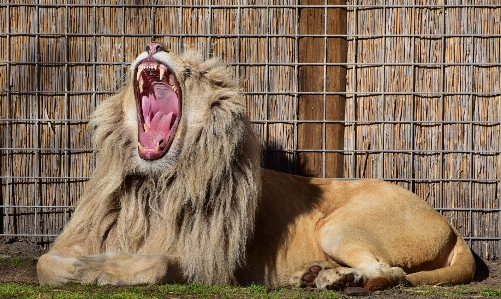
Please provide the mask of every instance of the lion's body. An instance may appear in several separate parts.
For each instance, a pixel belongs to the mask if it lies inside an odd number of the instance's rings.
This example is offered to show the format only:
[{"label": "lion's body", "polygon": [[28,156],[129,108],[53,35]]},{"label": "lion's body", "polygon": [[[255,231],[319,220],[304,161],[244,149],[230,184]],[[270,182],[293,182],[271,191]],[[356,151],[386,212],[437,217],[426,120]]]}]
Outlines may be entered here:
[{"label": "lion's body", "polygon": [[[403,269],[407,274],[444,268],[451,270],[446,281],[442,281],[429,272],[407,276],[412,284],[463,283],[470,280],[474,270],[474,262],[468,246],[451,226],[446,223],[442,217],[418,196],[393,184],[377,180],[336,180],[298,177],[266,170],[263,176],[263,198],[259,207],[255,232],[255,240],[250,247],[247,267],[238,272],[243,283],[255,282],[270,285],[282,285],[289,282],[291,274],[301,265],[314,261],[329,260],[355,268],[370,267],[379,263]],[[454,270],[449,266],[459,259],[464,263]],[[280,189],[276,186],[287,186]]]},{"label": "lion's body", "polygon": [[[173,98],[173,91],[182,90],[182,117],[165,131],[172,131],[173,140],[164,154],[138,143],[138,139],[147,144],[148,130],[158,130],[152,138],[162,134],[153,120],[146,125],[141,124],[142,110],[136,114],[135,94],[143,95],[143,85],[140,89],[134,81],[117,94],[101,104],[94,116],[96,146],[100,148],[96,169],[70,222],[48,253],[40,258],[37,268],[41,284],[59,284],[69,282],[116,284],[131,284],[194,281],[209,283],[265,284],[270,287],[311,285],[321,288],[341,288],[348,285],[363,286],[373,278],[383,277],[391,284],[453,284],[470,282],[475,270],[473,257],[467,245],[457,232],[435,211],[416,195],[395,185],[377,180],[339,180],[307,178],[261,169],[259,148],[245,115],[244,103],[225,67],[216,60],[204,61],[190,52],[180,57],[161,52],[149,51],[150,55],[143,53],[133,64],[131,69],[153,57],[168,66],[179,82],[174,83],[169,95],[163,91],[158,97]],[[146,128],[136,136],[138,125]]]}]

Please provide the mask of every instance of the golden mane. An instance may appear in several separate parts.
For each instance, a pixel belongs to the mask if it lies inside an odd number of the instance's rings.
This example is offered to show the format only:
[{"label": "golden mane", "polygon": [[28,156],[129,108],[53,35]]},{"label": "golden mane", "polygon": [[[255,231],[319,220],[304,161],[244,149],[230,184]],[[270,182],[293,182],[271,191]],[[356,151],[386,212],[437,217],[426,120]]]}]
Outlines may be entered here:
[{"label": "golden mane", "polygon": [[[143,166],[137,156],[137,138],[127,125],[129,111],[124,111],[125,103],[135,97],[130,83],[116,95],[106,100],[96,109],[91,124],[95,129],[93,142],[98,149],[97,166],[92,177],[86,184],[86,191],[80,201],[71,221],[59,239],[63,242],[73,243],[75,237],[84,239],[85,250],[96,254],[104,252],[109,248],[134,253],[153,251],[157,248],[174,253],[179,252],[181,268],[189,281],[209,283],[230,283],[234,271],[244,259],[247,240],[253,236],[254,220],[261,191],[260,150],[245,114],[245,103],[238,93],[237,86],[228,69],[217,58],[205,61],[194,52],[187,52],[180,57],[192,70],[204,70],[190,73],[191,84],[187,84],[183,97],[183,109],[205,109],[206,118],[203,126],[196,127],[181,123],[171,150],[175,153],[150,169]],[[195,105],[201,97],[212,98],[213,106]],[[162,237],[152,240],[152,231],[162,231]],[[184,110],[184,114],[194,112]]]}]

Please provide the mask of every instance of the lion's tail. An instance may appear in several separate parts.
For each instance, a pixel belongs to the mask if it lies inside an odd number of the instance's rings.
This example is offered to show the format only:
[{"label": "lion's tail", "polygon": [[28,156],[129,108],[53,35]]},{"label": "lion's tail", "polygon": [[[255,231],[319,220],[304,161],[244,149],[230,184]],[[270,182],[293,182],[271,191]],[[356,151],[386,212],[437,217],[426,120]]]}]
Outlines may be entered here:
[{"label": "lion's tail", "polygon": [[452,253],[453,257],[449,266],[429,271],[423,271],[406,275],[407,280],[414,286],[423,285],[453,285],[469,283],[473,278],[476,269],[474,257],[467,243],[460,237],[458,232],[454,228],[457,238],[457,240]]}]

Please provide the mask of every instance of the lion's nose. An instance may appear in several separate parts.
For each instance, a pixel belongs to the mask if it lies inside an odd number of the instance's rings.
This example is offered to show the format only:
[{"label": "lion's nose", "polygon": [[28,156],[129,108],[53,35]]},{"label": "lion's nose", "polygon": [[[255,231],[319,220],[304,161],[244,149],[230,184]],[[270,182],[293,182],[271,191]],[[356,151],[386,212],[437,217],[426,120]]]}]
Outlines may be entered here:
[{"label": "lion's nose", "polygon": [[156,53],[159,52],[165,51],[165,50],[164,46],[159,43],[155,42],[150,42],[146,47],[146,51],[150,57]]}]

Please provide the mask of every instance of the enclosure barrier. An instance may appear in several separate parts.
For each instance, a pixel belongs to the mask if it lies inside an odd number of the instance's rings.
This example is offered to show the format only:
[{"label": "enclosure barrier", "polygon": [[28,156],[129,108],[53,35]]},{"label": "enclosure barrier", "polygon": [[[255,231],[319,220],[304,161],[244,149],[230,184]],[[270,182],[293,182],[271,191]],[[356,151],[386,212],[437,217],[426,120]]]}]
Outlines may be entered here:
[{"label": "enclosure barrier", "polygon": [[247,104],[247,109],[263,148],[264,166],[291,173],[329,177],[358,178],[376,177],[394,182],[416,193],[446,217],[466,239],[473,250],[482,258],[495,259],[500,256],[501,95],[501,5],[498,1],[388,0],[332,1],[232,1],[228,0],[172,1],[105,1],[16,0],[0,2],[0,236],[6,241],[24,238],[42,244],[49,244],[68,220],[94,167],[96,149],[92,147],[87,126],[91,113],[100,102],[119,88],[126,77],[129,64],[153,38],[177,53],[193,47],[207,56],[218,55],[234,70]]}]

